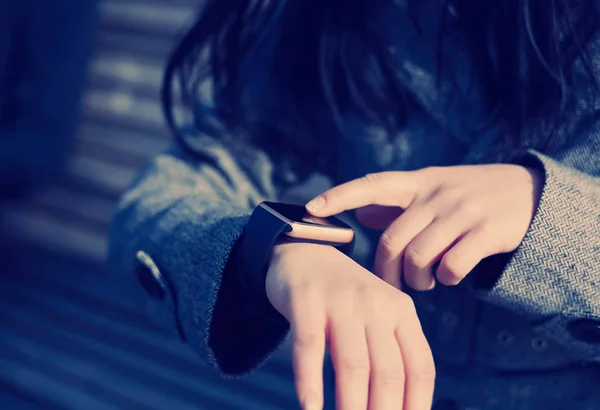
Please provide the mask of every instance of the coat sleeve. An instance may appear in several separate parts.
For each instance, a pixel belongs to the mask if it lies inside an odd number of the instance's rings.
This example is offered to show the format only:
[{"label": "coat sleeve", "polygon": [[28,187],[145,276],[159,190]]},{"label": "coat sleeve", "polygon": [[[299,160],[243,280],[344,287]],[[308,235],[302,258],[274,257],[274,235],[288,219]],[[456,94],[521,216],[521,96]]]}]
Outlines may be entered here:
[{"label": "coat sleeve", "polygon": [[187,341],[200,355],[205,362],[213,365],[224,375],[243,374],[260,364],[283,340],[288,330],[287,323],[273,323],[258,315],[247,315],[247,304],[241,296],[236,274],[235,248],[252,209],[264,199],[277,199],[277,189],[273,181],[273,165],[268,155],[257,149],[245,149],[243,161],[222,143],[209,137],[197,137],[194,144],[199,155],[188,155],[178,145],[155,158],[122,199],[112,222],[110,231],[109,262],[114,273],[135,279],[143,285],[148,314],[156,324]]},{"label": "coat sleeve", "polygon": [[530,151],[523,165],[543,170],[545,177],[543,190],[537,211],[529,230],[520,246],[510,257],[501,275],[490,290],[481,291],[481,296],[488,301],[514,310],[529,317],[540,332],[570,349],[574,356],[584,361],[600,361],[600,124],[596,124],[570,143],[568,147],[551,157]]}]

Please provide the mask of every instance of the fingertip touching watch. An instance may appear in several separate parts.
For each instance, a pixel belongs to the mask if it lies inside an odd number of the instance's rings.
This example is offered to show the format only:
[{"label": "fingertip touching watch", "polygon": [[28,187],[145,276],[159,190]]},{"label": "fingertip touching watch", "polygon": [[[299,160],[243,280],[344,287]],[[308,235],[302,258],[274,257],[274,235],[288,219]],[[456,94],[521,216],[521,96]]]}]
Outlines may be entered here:
[{"label": "fingertip touching watch", "polygon": [[351,254],[353,248],[355,236],[354,231],[348,224],[336,217],[321,218],[310,215],[306,210],[304,206],[272,202],[262,202],[254,210],[245,228],[242,240],[242,257],[240,273],[242,283],[250,288],[257,297],[261,310],[274,311],[267,297],[265,286],[266,277],[273,247],[279,239],[294,241],[331,245],[347,255]]}]

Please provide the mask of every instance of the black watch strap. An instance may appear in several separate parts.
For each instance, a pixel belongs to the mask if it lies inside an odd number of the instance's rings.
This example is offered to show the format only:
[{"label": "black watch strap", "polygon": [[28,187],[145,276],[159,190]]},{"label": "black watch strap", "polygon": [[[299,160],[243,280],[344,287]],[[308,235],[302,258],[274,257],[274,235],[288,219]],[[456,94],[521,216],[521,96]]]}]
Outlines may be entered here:
[{"label": "black watch strap", "polygon": [[291,226],[284,221],[276,217],[260,206],[256,206],[245,228],[242,240],[242,266],[238,271],[241,277],[240,281],[255,297],[253,302],[257,304],[259,309],[269,317],[285,320],[272,306],[268,299],[266,292],[265,285],[266,276],[272,251],[280,234],[291,230]]}]

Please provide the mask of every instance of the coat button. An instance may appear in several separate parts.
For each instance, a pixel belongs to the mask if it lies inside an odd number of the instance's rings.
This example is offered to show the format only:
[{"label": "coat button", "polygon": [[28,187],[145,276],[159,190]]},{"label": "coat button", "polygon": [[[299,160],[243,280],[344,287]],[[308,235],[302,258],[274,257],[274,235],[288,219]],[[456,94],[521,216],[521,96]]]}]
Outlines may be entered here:
[{"label": "coat button", "polygon": [[460,406],[458,402],[455,400],[447,398],[443,398],[435,402],[434,407],[433,405],[432,410],[460,410]]},{"label": "coat button", "polygon": [[600,321],[593,320],[589,319],[582,319],[571,322],[569,326],[569,330],[572,336],[579,341],[591,344],[600,344]]},{"label": "coat button", "polygon": [[165,299],[166,285],[158,269],[151,269],[144,261],[150,257],[142,252],[138,252],[137,258],[138,262],[135,268],[135,274],[138,281],[149,295],[156,299],[161,300]]}]

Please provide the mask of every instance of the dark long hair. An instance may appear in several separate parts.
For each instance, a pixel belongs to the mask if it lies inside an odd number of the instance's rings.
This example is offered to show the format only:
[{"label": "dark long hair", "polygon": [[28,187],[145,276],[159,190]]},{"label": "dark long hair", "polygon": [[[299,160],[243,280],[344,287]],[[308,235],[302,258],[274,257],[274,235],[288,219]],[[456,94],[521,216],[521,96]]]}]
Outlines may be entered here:
[{"label": "dark long hair", "polygon": [[[168,123],[184,147],[194,152],[173,120],[173,88],[177,84],[183,104],[194,112],[195,126],[202,132],[221,139],[234,134],[238,140],[252,139],[298,158],[309,167],[319,166],[309,161],[325,144],[318,144],[324,121],[330,121],[337,131],[344,118],[350,117],[368,124],[378,124],[393,133],[401,127],[413,102],[395,75],[396,66],[371,19],[374,4],[391,0],[208,0],[197,22],[186,34],[174,52],[166,68],[163,87],[163,103]],[[600,26],[598,6],[594,0],[439,0],[443,18],[438,25],[438,55],[442,55],[446,32],[456,30],[466,41],[482,86],[489,116],[484,126],[500,127],[502,131],[489,160],[507,160],[528,147],[549,151],[555,142],[557,126],[571,113],[581,97],[579,91],[599,88],[586,48]],[[523,133],[525,125],[532,122],[540,125],[537,133]],[[455,12],[452,24],[448,24],[448,10]],[[440,58],[437,69],[444,70],[444,65]],[[349,57],[360,64],[348,64]],[[581,68],[574,71],[575,60]],[[209,88],[207,79],[213,80]]]}]

